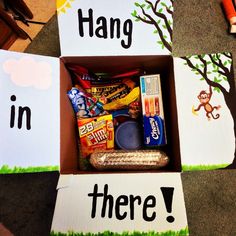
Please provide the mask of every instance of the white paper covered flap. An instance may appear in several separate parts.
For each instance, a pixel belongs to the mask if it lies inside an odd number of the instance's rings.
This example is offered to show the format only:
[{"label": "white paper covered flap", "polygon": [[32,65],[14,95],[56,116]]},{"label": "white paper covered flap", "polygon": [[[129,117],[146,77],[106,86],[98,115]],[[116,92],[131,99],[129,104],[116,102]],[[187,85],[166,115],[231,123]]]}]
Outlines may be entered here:
[{"label": "white paper covered flap", "polygon": [[226,167],[232,163],[231,167],[236,168],[235,153],[235,102],[236,96],[233,71],[232,56],[230,53],[217,53],[208,55],[206,54],[192,56],[188,56],[174,59],[174,65],[177,105],[179,128],[180,143],[181,159],[183,170],[214,169]]},{"label": "white paper covered flap", "polygon": [[65,0],[57,0],[57,8],[58,16],[61,50],[62,56],[95,56],[118,55],[157,55],[170,54],[172,50],[172,41],[173,11],[172,0],[158,0],[152,1],[144,0],[138,1],[130,0],[132,1],[122,0],[118,1],[112,0],[111,1],[103,0],[98,1],[94,0],[83,0],[79,1]]},{"label": "white paper covered flap", "polygon": [[25,54],[0,50],[0,115],[1,119],[0,126],[0,173],[38,172],[37,171],[57,170],[59,166],[59,113],[59,60],[55,58]]},{"label": "white paper covered flap", "polygon": [[187,221],[180,173],[145,173],[141,174],[110,174],[88,175],[74,175],[69,187],[58,190],[57,200],[53,219],[51,235],[71,235],[74,233],[101,233],[118,232],[116,233],[129,232],[131,236],[133,232],[156,232],[163,233],[167,231],[172,235],[188,235]]},{"label": "white paper covered flap", "polygon": [[57,191],[59,189],[66,188],[70,187],[73,183],[74,175],[72,174],[68,174],[66,175],[61,175],[58,181],[57,187]]}]

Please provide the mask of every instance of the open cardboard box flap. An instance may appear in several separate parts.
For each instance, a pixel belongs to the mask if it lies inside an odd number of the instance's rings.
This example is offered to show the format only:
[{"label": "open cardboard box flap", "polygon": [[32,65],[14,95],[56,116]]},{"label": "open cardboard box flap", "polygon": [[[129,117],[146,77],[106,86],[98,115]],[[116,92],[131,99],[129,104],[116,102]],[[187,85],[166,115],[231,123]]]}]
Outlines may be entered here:
[{"label": "open cardboard box flap", "polygon": [[[170,55],[172,45],[173,7],[173,1],[169,0],[163,0],[154,2],[148,1],[138,2],[134,0],[129,1],[121,0],[118,2],[114,0],[107,2],[106,0],[92,1],[83,0],[78,2],[74,1],[68,2],[58,1],[58,17],[61,52],[61,56],[103,56],[126,55]],[[162,36],[159,40],[158,33],[160,31]]]},{"label": "open cardboard box flap", "polygon": [[0,50],[0,98],[1,109],[0,114],[1,118],[0,127],[0,173],[13,173],[36,172],[44,171],[59,170],[60,152],[60,106],[59,89],[60,85],[59,80],[59,62],[58,58],[27,54]]},{"label": "open cardboard box flap", "polygon": [[58,192],[56,205],[51,230],[56,235],[57,233],[66,234],[70,234],[83,232],[84,234],[89,233],[117,232],[121,234],[125,232],[134,233],[142,232],[144,233],[157,232],[161,233],[168,232],[173,234],[188,235],[187,220],[180,173],[138,173],[121,174],[87,175],[77,175],[69,176],[61,175],[59,179],[65,179],[70,180]]}]

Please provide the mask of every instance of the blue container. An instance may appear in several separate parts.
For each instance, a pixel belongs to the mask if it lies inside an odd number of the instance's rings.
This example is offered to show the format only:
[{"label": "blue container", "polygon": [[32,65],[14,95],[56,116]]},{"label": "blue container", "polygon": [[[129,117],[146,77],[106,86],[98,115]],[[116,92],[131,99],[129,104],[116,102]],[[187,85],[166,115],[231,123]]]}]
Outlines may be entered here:
[{"label": "blue container", "polygon": [[118,126],[115,132],[115,141],[118,147],[125,150],[137,150],[141,148],[142,146],[142,132],[139,124],[135,121],[125,121]]}]

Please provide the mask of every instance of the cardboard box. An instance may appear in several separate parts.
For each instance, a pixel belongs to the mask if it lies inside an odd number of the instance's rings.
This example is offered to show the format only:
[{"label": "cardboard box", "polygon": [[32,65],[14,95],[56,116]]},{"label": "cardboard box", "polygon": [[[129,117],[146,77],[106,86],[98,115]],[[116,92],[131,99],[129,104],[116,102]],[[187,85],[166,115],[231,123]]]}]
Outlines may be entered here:
[{"label": "cardboard box", "polygon": [[[178,126],[176,126],[177,120],[177,113],[175,99],[175,93],[173,71],[173,58],[169,55],[164,56],[137,56],[93,57],[65,57],[61,58],[61,94],[66,94],[72,85],[70,84],[64,87],[64,82],[68,84],[71,80],[69,75],[65,68],[64,64],[69,63],[77,63],[80,65],[90,69],[95,72],[117,72],[118,67],[122,71],[137,68],[143,68],[148,73],[154,74],[155,73],[160,73],[165,81],[164,86],[172,93],[166,92],[165,101],[167,129],[167,136],[170,137],[167,145],[166,150],[171,160],[168,170],[171,171],[181,171],[180,156],[178,133]],[[74,119],[74,113],[67,97],[66,96],[61,99],[61,124],[63,124],[61,128],[61,144],[66,143],[66,140],[71,139],[71,134],[74,132],[73,136],[76,137],[76,133],[74,130],[74,126],[71,126],[70,122],[77,123]],[[76,147],[77,147],[76,141],[72,147],[65,146],[61,146],[61,169],[62,173],[78,172],[77,165],[78,156]],[[65,111],[71,108],[70,114],[70,118],[65,116]],[[67,135],[69,129],[71,129],[70,136]],[[70,161],[71,163],[70,167],[67,166]],[[176,136],[171,135],[176,133]],[[66,162],[66,167],[64,164]]]},{"label": "cardboard box", "polygon": [[[1,98],[0,102],[2,109],[0,115],[3,119],[0,128],[1,137],[0,142],[0,167],[2,173],[50,170],[50,165],[60,169],[61,176],[58,185],[58,194],[52,226],[52,234],[63,233],[68,235],[72,232],[94,233],[107,231],[121,233],[125,231],[154,232],[179,231],[184,235],[188,234],[187,221],[181,179],[181,170],[214,169],[231,164],[234,159],[235,144],[233,106],[230,98],[235,98],[232,88],[232,56],[228,53],[175,58],[171,57],[172,31],[172,1],[162,1],[155,5],[130,1],[84,1],[59,4],[59,25],[62,56],[60,59],[0,51]],[[69,74],[64,65],[69,62],[78,64],[97,72],[115,72],[137,68],[145,69],[148,74],[160,74],[162,85],[166,130],[168,142],[165,150],[170,158],[170,164],[163,173],[158,171],[141,173],[108,172],[104,173],[98,172],[88,173],[78,169],[77,123],[67,93],[72,85]],[[146,18],[140,18],[143,11],[152,11],[157,5],[157,15],[165,14],[152,25]],[[35,63],[41,69],[40,78],[34,83],[35,72],[28,73]],[[26,68],[11,76],[11,69],[16,64],[22,65],[22,60]],[[207,95],[211,97],[210,106],[206,107],[201,100]],[[109,26],[121,26],[115,30]],[[215,107],[213,111],[206,110]],[[151,14],[149,19],[156,16]],[[97,202],[97,208],[93,207]]]},{"label": "cardboard box", "polygon": [[[175,193],[174,197],[181,198],[182,187],[178,182],[183,168],[194,170],[217,168],[231,163],[234,154],[232,121],[222,95],[214,94],[214,103],[220,103],[223,111],[221,120],[211,118],[209,122],[203,111],[198,116],[192,111],[193,106],[197,109],[199,102],[198,96],[201,91],[200,86],[209,86],[203,83],[187,64],[185,59],[175,58],[169,55],[147,56],[117,56],[113,57],[109,56],[99,57],[64,57],[63,62],[68,63],[75,62],[96,72],[113,72],[113,70],[119,68],[122,70],[140,67],[145,69],[148,74],[161,74],[165,118],[166,122],[166,131],[168,139],[166,150],[171,160],[169,167],[165,171],[166,173],[155,173],[147,172],[144,174],[136,172],[135,174],[117,173],[114,175],[106,172],[105,176],[98,173],[95,175],[86,175],[86,177],[79,175],[69,176],[61,175],[61,182],[58,186],[58,200],[56,205],[53,223],[52,230],[56,232],[67,232],[71,230],[75,232],[92,233],[108,231],[117,232],[121,233],[125,231],[132,232],[136,230],[140,232],[149,232],[150,230],[156,232],[164,232],[168,230],[177,231],[184,230],[183,235],[187,235],[187,222],[185,210],[183,209],[178,211],[180,222],[175,221],[170,224],[162,224],[163,228],[158,223],[154,226],[148,224],[142,216],[133,221],[119,220],[116,217],[114,212],[110,219],[107,212],[92,218],[92,202],[88,195],[93,193],[94,185],[97,182],[97,194],[105,195],[105,187],[108,182],[109,194],[117,196],[124,195],[128,191],[139,191],[146,194],[151,194],[150,190],[143,191],[145,183],[150,182],[153,186],[161,181],[166,188],[174,188]],[[228,152],[229,156],[222,156],[222,146],[219,146],[218,153],[212,147],[218,138],[221,133],[227,140],[228,145],[225,145],[223,152]],[[189,145],[199,148],[199,141],[206,142],[197,152],[193,152],[193,148],[189,149]],[[72,170],[64,169],[65,173],[83,173],[76,169]],[[77,199],[84,199],[83,204],[79,204],[78,209],[73,207],[76,205]],[[103,199],[101,199],[98,204],[96,209],[103,209],[104,205],[102,205]],[[209,140],[201,140],[201,134],[209,135]],[[171,175],[172,180],[168,183],[162,180]],[[114,187],[119,186],[118,191],[110,190],[110,186]],[[160,196],[161,187],[156,185],[157,193]],[[189,130],[199,132],[199,135],[190,134]],[[196,83],[197,85],[184,87],[189,83]],[[201,157],[199,165],[195,157],[199,159],[198,155]],[[64,222],[67,217],[72,217],[68,222]],[[142,182],[139,178],[144,180],[146,176],[149,180]],[[73,164],[76,162],[77,154],[74,158]],[[196,56],[194,56],[189,60],[194,61]],[[208,58],[215,55],[204,55]],[[65,206],[65,202],[70,202],[70,204]],[[172,208],[178,207],[173,203]],[[183,91],[187,88],[189,93]],[[188,109],[184,106],[188,103]],[[75,222],[71,219],[79,219]],[[216,123],[210,123],[216,121],[221,121]],[[62,79],[67,79],[65,75]],[[129,177],[131,182],[128,184]],[[212,128],[212,126],[220,128]],[[88,213],[85,209],[89,209]],[[213,115],[217,110],[214,110]],[[225,127],[218,127],[222,125]],[[123,185],[120,183],[127,183]],[[205,131],[209,128],[208,132]]]}]

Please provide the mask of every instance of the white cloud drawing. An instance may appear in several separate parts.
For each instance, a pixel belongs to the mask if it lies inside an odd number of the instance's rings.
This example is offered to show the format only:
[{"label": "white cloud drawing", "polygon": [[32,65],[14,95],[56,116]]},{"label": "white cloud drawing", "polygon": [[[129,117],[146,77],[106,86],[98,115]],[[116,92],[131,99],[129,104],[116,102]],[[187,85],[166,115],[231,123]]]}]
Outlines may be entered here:
[{"label": "white cloud drawing", "polygon": [[52,69],[50,64],[46,62],[39,62],[35,61],[32,57],[23,57],[18,60],[12,59],[8,60],[3,64],[3,68],[6,73],[10,75],[11,81],[16,85],[22,87],[33,87],[37,89],[44,90],[48,89],[51,85],[52,81]]}]

